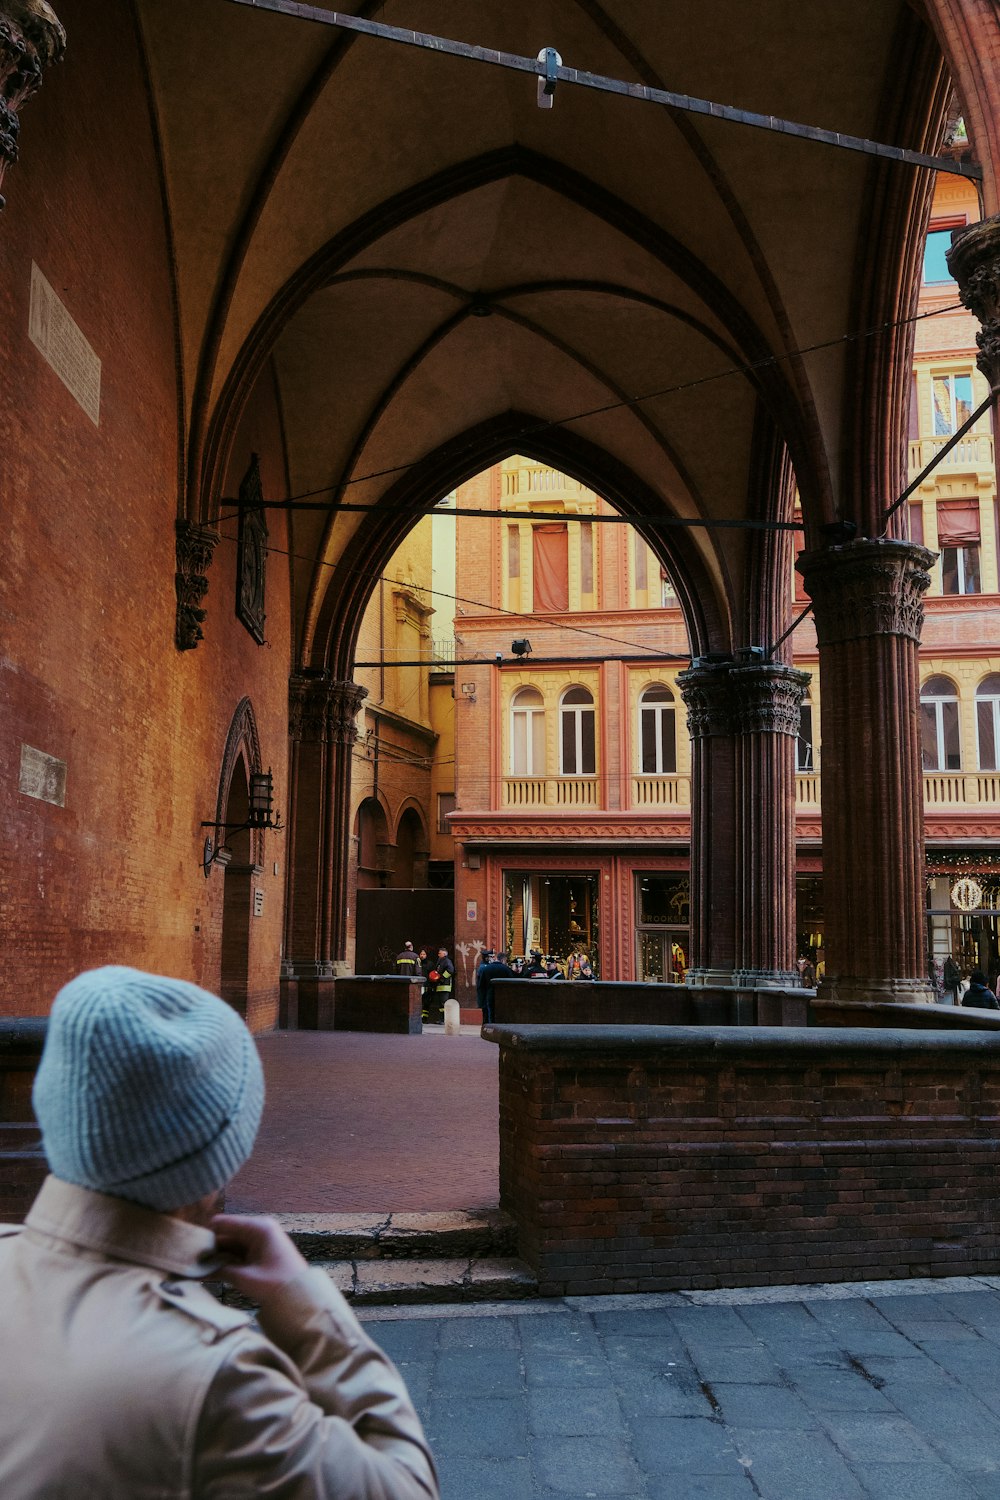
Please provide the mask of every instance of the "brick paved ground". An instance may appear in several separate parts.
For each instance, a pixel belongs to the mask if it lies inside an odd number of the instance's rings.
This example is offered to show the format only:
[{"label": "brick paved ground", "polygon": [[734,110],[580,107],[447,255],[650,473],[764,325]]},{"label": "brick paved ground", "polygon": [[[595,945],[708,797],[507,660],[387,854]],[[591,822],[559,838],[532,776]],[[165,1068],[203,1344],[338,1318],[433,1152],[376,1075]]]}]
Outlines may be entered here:
[{"label": "brick paved ground", "polygon": [[995,1500],[1000,1491],[1000,1278],[974,1281],[885,1283],[843,1287],[587,1299],[466,1309],[394,1309],[362,1314],[373,1335],[402,1367],[440,1465],[443,1500],[872,1500]]},{"label": "brick paved ground", "polygon": [[226,1202],[233,1211],[319,1212],[448,1210],[477,1208],[498,1202],[498,1050],[473,1032],[450,1038],[430,1030],[417,1037],[339,1032],[275,1032],[258,1039],[268,1087],[265,1114],[254,1156],[231,1186]]}]

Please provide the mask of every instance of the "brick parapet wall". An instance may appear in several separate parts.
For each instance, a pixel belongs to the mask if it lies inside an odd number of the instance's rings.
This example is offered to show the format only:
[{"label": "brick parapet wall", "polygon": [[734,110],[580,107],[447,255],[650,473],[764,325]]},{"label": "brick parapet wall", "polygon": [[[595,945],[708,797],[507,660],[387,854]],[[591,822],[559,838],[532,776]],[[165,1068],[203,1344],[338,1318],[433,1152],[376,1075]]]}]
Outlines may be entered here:
[{"label": "brick parapet wall", "polygon": [[787,1029],[492,1026],[484,1034],[500,1045],[501,1205],[518,1223],[519,1252],[535,1270],[543,1296],[996,1272],[1000,1269],[1000,1243],[994,1222],[1000,1047],[987,1033]]},{"label": "brick parapet wall", "polygon": [[500,1024],[630,1025],[805,1025],[808,1018],[809,995],[805,990],[745,989],[608,981],[579,981],[503,979],[494,982],[494,1019]]}]

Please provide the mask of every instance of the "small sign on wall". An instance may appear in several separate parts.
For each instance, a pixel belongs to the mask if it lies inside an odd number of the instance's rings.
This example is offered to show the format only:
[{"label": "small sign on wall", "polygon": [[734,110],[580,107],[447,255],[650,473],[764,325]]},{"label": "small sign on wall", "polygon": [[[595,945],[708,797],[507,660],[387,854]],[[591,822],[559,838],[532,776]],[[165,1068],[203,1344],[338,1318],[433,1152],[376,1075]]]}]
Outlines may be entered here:
[{"label": "small sign on wall", "polygon": [[95,425],[99,425],[101,389],[101,361],[57,294],[36,264],[32,261],[29,318],[29,338]]},{"label": "small sign on wall", "polygon": [[466,905],[466,921],[470,923],[475,923],[478,919],[478,904],[476,900],[467,900]]},{"label": "small sign on wall", "polygon": [[67,763],[26,744],[22,744],[20,768],[19,789],[22,794],[61,807],[65,805]]},{"label": "small sign on wall", "polygon": [[264,890],[260,888],[254,888],[253,895],[253,912],[255,917],[262,916],[264,905]]}]

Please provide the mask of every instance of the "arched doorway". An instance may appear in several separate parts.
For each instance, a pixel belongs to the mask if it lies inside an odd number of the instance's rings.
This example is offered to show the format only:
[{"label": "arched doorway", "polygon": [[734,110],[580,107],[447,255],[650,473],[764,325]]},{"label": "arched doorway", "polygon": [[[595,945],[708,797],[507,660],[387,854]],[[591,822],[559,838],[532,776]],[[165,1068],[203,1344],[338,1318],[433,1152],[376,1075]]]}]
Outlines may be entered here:
[{"label": "arched doorway", "polygon": [[427,886],[427,837],[419,813],[412,807],[405,810],[400,819],[396,835],[395,859],[390,884],[393,889],[421,889]]},{"label": "arched doorway", "polygon": [[380,802],[375,797],[367,797],[358,808],[355,831],[358,845],[358,868],[357,881],[359,889],[382,889],[389,883],[389,851],[387,820]]},{"label": "arched doorway", "polygon": [[[250,939],[252,904],[252,879],[255,868],[251,853],[251,831],[245,827],[228,836],[226,847],[231,857],[225,865],[221,951],[220,994],[242,1017],[246,1018],[250,968]],[[233,768],[225,810],[225,823],[235,828],[247,821],[249,812],[249,778],[245,758],[241,753]]]}]

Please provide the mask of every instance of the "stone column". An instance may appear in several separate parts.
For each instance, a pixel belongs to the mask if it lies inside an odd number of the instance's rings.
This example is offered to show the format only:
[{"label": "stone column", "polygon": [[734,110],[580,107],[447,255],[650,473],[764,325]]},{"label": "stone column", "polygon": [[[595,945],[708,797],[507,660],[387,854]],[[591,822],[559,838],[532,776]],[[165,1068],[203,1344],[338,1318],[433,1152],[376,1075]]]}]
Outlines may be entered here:
[{"label": "stone column", "polygon": [[687,983],[694,985],[731,985],[736,964],[735,917],[736,748],[731,683],[732,658],[723,655],[697,658],[677,679],[687,710],[691,742],[690,955]]},{"label": "stone column", "polygon": [[782,664],[759,663],[734,666],[731,675],[736,735],[737,811],[736,825],[735,984],[749,986],[797,986],[801,980],[795,968],[795,745],[800,725],[800,710],[811,675]]},{"label": "stone column", "polygon": [[[20,125],[19,113],[23,105],[40,89],[46,68],[63,59],[66,46],[66,33],[56,14],[44,0],[0,0],[0,186],[8,167],[18,160]],[[0,208],[4,208],[4,199],[0,196]]]},{"label": "stone column", "polygon": [[921,546],[893,539],[863,540],[801,555],[796,565],[815,606],[821,682],[823,859],[826,974],[819,991],[825,998],[845,1000],[933,1000],[927,976],[923,839],[923,785],[920,743],[918,650],[933,554]]},{"label": "stone column", "polygon": [[801,704],[810,676],[784,665],[765,663],[748,651],[736,657],[702,658],[677,678],[687,707],[692,746],[691,882],[691,984],[706,985],[775,986],[799,982],[794,967],[795,902],[794,753]]},{"label": "stone column", "polygon": [[[948,267],[958,283],[960,299],[982,325],[977,341],[979,352],[977,359],[978,367],[988,382],[995,398],[1000,390],[1000,215],[952,232],[952,245],[947,254]],[[1000,490],[1000,445],[996,445],[995,458]]]},{"label": "stone column", "polygon": [[351,752],[356,736],[354,717],[367,691],[352,682],[333,682],[325,674],[299,675],[290,678],[289,712],[290,758],[288,876],[283,974],[287,990],[296,981],[299,1023],[305,1030],[325,1026],[332,1005],[333,979],[345,969],[347,862],[349,827]]}]

